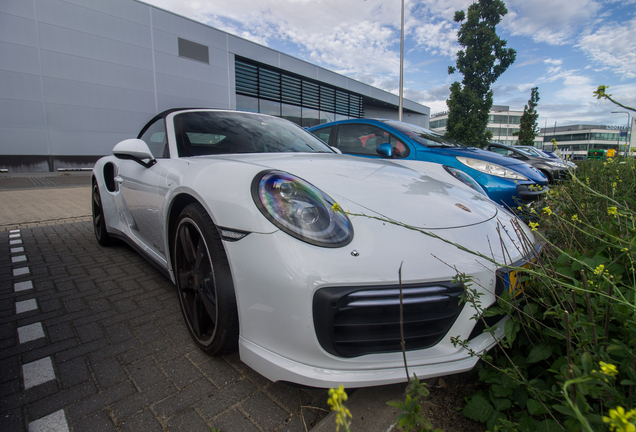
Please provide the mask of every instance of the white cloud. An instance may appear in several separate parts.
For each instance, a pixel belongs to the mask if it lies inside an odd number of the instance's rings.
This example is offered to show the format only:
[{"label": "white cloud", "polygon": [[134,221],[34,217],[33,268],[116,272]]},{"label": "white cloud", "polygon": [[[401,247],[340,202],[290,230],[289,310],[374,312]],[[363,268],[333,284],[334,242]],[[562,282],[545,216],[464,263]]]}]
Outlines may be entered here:
[{"label": "white cloud", "polygon": [[636,17],[623,25],[612,23],[606,25],[599,28],[594,32],[580,38],[579,42],[576,46],[584,52],[595,62],[601,65],[603,70],[610,67],[613,72],[623,76],[623,78],[636,78]]},{"label": "white cloud", "polygon": [[561,59],[555,59],[547,58],[549,59],[544,59],[543,62],[547,64],[558,66],[563,64],[563,60]]},{"label": "white cloud", "polygon": [[580,28],[584,28],[594,19],[602,6],[595,0],[579,0],[575,1],[567,0],[507,0],[506,4],[509,14],[504,17],[502,24],[514,36],[529,36],[536,42],[542,42],[552,45],[560,45],[570,43]]}]

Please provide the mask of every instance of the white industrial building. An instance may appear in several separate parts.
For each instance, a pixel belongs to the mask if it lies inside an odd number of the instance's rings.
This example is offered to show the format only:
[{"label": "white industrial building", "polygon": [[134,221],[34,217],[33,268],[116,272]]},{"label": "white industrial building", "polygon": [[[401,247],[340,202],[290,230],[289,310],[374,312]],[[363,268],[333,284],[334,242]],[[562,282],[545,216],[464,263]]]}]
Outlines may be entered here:
[{"label": "white industrial building", "polygon": [[[96,159],[111,152],[112,147],[121,140],[136,136],[142,126],[158,112],[174,107],[205,107],[257,111],[284,117],[304,126],[350,117],[380,117],[397,119],[398,113],[398,96],[184,17],[135,0],[1,0],[0,6],[0,168],[12,171],[52,171],[61,168],[91,167]],[[430,108],[405,99],[404,104],[404,121],[429,127]]]}]

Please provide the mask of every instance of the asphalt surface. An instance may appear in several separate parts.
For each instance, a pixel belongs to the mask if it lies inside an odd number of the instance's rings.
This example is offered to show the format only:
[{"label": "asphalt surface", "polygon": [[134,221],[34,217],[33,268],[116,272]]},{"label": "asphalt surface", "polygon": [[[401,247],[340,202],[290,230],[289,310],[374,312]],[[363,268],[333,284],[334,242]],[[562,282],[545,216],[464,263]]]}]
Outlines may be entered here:
[{"label": "asphalt surface", "polygon": [[[0,431],[209,431],[213,426],[224,432],[245,431],[300,431],[329,432],[335,430],[333,414],[327,415],[327,390],[299,388],[269,381],[242,363],[237,354],[211,359],[197,348],[186,331],[173,284],[126,244],[105,248],[98,245],[92,232],[90,200],[90,172],[0,174]],[[401,398],[403,388],[397,385],[356,390],[347,405],[354,414],[353,430],[370,432],[394,430],[395,409],[386,406],[386,401]]]}]

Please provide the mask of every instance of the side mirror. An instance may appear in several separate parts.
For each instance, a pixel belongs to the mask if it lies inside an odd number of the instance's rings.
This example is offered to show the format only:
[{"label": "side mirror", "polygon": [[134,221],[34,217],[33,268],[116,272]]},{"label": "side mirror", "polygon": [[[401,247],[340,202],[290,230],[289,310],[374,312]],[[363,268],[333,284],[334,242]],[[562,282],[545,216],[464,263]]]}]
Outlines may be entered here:
[{"label": "side mirror", "polygon": [[393,149],[390,143],[384,143],[377,146],[376,151],[380,156],[387,158],[389,158],[393,156]]},{"label": "side mirror", "polygon": [[[128,139],[118,143],[113,149],[112,151],[115,156],[120,159],[128,159],[133,160],[148,168],[156,163],[155,159],[146,143],[142,140],[138,139]],[[144,158],[148,160],[148,162],[144,162]]]},{"label": "side mirror", "polygon": [[339,154],[343,154],[341,150],[336,147],[330,146],[330,147],[335,153]]}]

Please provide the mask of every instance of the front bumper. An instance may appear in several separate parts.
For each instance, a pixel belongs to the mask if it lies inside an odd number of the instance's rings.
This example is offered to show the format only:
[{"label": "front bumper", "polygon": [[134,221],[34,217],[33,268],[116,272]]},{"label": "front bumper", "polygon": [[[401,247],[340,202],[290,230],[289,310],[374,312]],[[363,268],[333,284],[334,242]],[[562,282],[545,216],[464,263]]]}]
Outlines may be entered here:
[{"label": "front bumper", "polygon": [[517,193],[519,197],[524,203],[528,203],[539,199],[543,197],[549,190],[548,186],[532,185],[517,185]]},{"label": "front bumper", "polygon": [[[401,351],[362,353],[348,357],[327,351],[319,340],[315,323],[314,299],[318,291],[331,288],[374,289],[398,284],[398,270],[402,264],[403,285],[428,284],[451,281],[456,274],[454,269],[472,277],[473,283],[483,295],[480,300],[484,308],[495,302],[494,294],[496,277],[494,265],[440,240],[380,221],[353,216],[355,236],[351,244],[342,248],[322,248],[304,243],[280,231],[270,234],[251,234],[236,242],[224,243],[234,279],[240,326],[239,350],[242,360],[256,371],[273,381],[288,381],[315,387],[328,387],[341,384],[353,387],[380,385],[406,381]],[[469,304],[465,304],[438,342],[427,348],[406,351],[409,368],[422,378],[469,370],[478,361],[467,349],[453,345],[451,338],[468,339],[476,322],[471,319],[477,311]],[[469,249],[484,251],[488,244],[501,244],[494,220],[476,226],[439,231],[444,237]],[[495,342],[489,334],[482,334],[469,341],[469,347],[477,353],[490,348]],[[515,245],[504,239],[509,252],[514,255]]]}]

